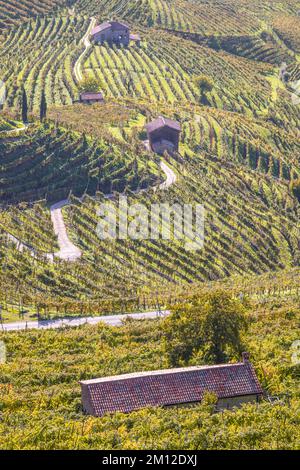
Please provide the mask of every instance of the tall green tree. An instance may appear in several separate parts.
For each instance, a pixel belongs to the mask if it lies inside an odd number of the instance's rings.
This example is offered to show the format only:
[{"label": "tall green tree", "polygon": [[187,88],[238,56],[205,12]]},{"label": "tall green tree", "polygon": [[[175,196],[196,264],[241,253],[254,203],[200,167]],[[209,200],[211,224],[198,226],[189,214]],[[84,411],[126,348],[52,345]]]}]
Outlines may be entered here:
[{"label": "tall green tree", "polygon": [[47,115],[47,104],[46,97],[44,89],[42,92],[40,104],[40,121],[42,122],[46,119]]},{"label": "tall green tree", "polygon": [[201,75],[194,78],[194,83],[199,90],[199,95],[200,93],[199,99],[200,103],[204,105],[208,105],[209,103],[207,96],[207,93],[211,92],[214,88],[214,84],[213,80],[209,77],[205,75]]},{"label": "tall green tree", "polygon": [[193,357],[197,363],[222,363],[232,358],[236,358],[241,354],[242,350],[241,334],[247,328],[247,322],[243,304],[238,300],[234,299],[224,291],[220,291],[205,295],[197,297],[189,304],[179,305],[173,310],[173,314],[165,320],[163,330],[165,338],[165,348],[171,366],[186,365]]},{"label": "tall green tree", "polygon": [[23,123],[27,123],[28,121],[28,104],[27,95],[24,85],[22,88],[22,100],[21,104],[22,110],[22,119]]},{"label": "tall green tree", "polygon": [[87,77],[89,78],[84,78],[79,84],[79,91],[82,92],[100,92],[103,87],[103,86],[102,82],[98,79],[97,78]]}]

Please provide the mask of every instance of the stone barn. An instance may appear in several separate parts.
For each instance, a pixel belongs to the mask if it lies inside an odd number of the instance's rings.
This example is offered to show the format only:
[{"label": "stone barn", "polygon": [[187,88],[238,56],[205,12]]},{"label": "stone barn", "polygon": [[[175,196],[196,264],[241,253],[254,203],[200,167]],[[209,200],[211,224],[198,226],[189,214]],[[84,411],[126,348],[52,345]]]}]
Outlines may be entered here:
[{"label": "stone barn", "polygon": [[128,46],[130,41],[130,29],[126,24],[115,21],[111,21],[109,22],[105,22],[95,27],[91,32],[92,41],[97,44],[103,44],[104,42],[113,43],[120,45]]},{"label": "stone barn", "polygon": [[151,406],[156,407],[191,405],[201,402],[206,392],[214,393],[217,398],[217,409],[227,409],[251,402],[259,402],[263,395],[263,391],[255,373],[254,369],[249,360],[249,355],[244,353],[242,362],[230,364],[162,370],[121,375],[88,380],[80,382],[82,391],[82,402],[84,412],[93,416],[100,417],[107,413],[120,412],[125,413]]},{"label": "stone barn", "polygon": [[156,153],[162,155],[166,151],[170,154],[172,154],[179,151],[179,142],[181,130],[181,126],[179,122],[166,118],[160,116],[156,119],[148,124],[147,123],[146,127],[150,148]]},{"label": "stone barn", "polygon": [[80,95],[80,97],[79,102],[82,103],[87,104],[102,103],[104,102],[104,98],[102,93],[100,92],[82,92]]}]

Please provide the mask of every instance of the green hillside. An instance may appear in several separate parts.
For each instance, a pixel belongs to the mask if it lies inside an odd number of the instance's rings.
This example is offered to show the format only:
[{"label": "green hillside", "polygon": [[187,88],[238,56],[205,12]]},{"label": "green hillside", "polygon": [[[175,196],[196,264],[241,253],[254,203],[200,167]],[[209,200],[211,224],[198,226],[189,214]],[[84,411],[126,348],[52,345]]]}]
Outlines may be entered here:
[{"label": "green hillside", "polygon": [[[299,339],[300,189],[300,40],[299,0],[259,0],[41,0],[0,1],[0,83],[5,82],[7,96],[0,108],[0,337],[7,347],[7,362],[0,365],[0,449],[299,449],[299,365],[291,361],[293,342]],[[266,393],[262,404],[216,414],[210,401],[189,409],[145,409],[129,415],[118,413],[99,420],[82,415],[78,380],[82,379],[170,367],[166,320],[133,322],[129,320],[119,329],[102,324],[56,330],[1,331],[1,324],[80,317],[169,309],[187,314],[187,332],[194,333],[189,315],[207,294],[218,295],[223,290],[235,302],[241,302],[248,329],[241,331],[243,349],[223,351],[227,362],[238,361],[242,350],[247,350]],[[149,209],[158,204],[203,206],[205,213],[204,248],[188,251],[191,232],[179,240],[174,229],[167,240],[153,237],[101,240],[97,231],[100,204],[109,203],[117,210],[120,196],[127,197],[128,204]],[[145,125],[160,115],[177,121],[181,128],[178,151],[159,155],[150,151]],[[127,47],[111,43],[93,44],[89,35],[92,26],[108,20],[124,21],[141,39],[140,44],[132,40]],[[183,365],[214,363],[203,344]],[[103,93],[103,102],[88,105],[79,101],[82,90]],[[168,221],[163,219],[161,229],[165,229]],[[175,344],[176,351],[187,344]]]}]

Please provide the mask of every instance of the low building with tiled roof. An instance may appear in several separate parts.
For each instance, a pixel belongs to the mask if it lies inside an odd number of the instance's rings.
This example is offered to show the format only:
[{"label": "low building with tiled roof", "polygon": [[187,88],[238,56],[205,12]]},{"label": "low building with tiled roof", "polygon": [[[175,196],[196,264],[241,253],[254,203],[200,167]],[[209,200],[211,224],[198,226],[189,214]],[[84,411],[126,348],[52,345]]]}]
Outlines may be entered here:
[{"label": "low building with tiled roof", "polygon": [[146,129],[150,147],[154,152],[162,155],[166,151],[170,154],[172,154],[179,151],[179,143],[181,128],[181,126],[179,122],[160,116],[159,117],[146,125]]},{"label": "low building with tiled roof", "polygon": [[206,392],[214,393],[218,398],[218,408],[230,408],[249,402],[257,402],[261,399],[263,392],[252,365],[249,361],[247,353],[243,354],[243,362],[232,364],[227,364],[210,366],[192,367],[144,372],[107,377],[90,380],[81,381],[83,412],[95,416],[100,417],[107,413],[120,412],[129,412],[151,406],[175,406],[193,404],[201,402]]},{"label": "low building with tiled roof", "polygon": [[80,97],[79,101],[82,103],[89,104],[98,103],[102,103],[104,102],[104,98],[102,93],[100,92],[92,92],[86,91],[81,93],[80,92]]}]

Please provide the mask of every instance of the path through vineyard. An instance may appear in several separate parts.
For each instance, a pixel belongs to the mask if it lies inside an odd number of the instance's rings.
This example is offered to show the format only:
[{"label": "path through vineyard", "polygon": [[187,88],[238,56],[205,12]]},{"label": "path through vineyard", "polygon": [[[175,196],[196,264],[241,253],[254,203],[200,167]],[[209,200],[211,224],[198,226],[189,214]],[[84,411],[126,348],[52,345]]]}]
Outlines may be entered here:
[{"label": "path through vineyard", "polygon": [[95,19],[97,18],[92,17],[91,20],[90,24],[86,33],[82,39],[82,41],[85,47],[85,49],[76,62],[74,68],[74,74],[78,82],[81,82],[83,78],[81,70],[81,66],[82,60],[88,50],[91,46],[90,40],[89,37],[92,30],[96,25],[97,20]]},{"label": "path through vineyard", "polygon": [[50,210],[51,214],[51,218],[54,230],[54,232],[58,239],[58,243],[60,250],[59,252],[55,254],[58,257],[63,260],[70,261],[74,261],[81,257],[82,253],[71,241],[68,236],[62,213],[62,208],[69,204],[69,200],[63,200],[51,206]]},{"label": "path through vineyard", "polygon": [[162,161],[160,165],[162,170],[166,175],[166,181],[160,185],[160,189],[162,190],[166,190],[167,189],[171,186],[176,183],[177,177],[173,170],[164,162]]},{"label": "path through vineyard", "polygon": [[[53,225],[55,234],[58,238],[58,244],[60,249],[61,250],[54,255],[61,259],[67,261],[75,261],[83,255],[79,248],[74,245],[69,238],[67,232],[62,213],[62,208],[69,204],[69,200],[63,200],[51,206],[50,210],[51,212],[51,218]],[[159,189],[163,190],[167,190],[171,186],[176,183],[177,177],[173,170],[164,162],[162,161],[160,165],[161,169],[165,173],[166,177],[165,182],[159,185]],[[112,195],[105,196],[108,198],[112,197]]]},{"label": "path through vineyard", "polygon": [[147,320],[165,317],[171,313],[168,311],[154,311],[150,312],[140,312],[132,314],[126,314],[105,316],[76,318],[71,319],[67,318],[56,320],[31,321],[27,322],[25,321],[12,323],[2,324],[2,331],[14,331],[32,329],[56,329],[66,327],[75,327],[86,324],[94,325],[103,322],[108,325],[113,326],[121,326],[126,318],[129,318],[133,320]]}]

